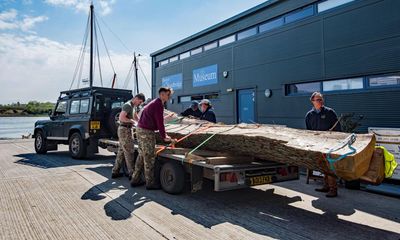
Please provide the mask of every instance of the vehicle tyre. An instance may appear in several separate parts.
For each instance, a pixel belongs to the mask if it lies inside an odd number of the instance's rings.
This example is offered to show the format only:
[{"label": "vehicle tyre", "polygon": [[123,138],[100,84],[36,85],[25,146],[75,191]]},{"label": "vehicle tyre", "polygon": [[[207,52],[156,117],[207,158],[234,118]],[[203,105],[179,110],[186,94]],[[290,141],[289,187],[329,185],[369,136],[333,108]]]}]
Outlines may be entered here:
[{"label": "vehicle tyre", "polygon": [[35,139],[34,144],[36,153],[41,154],[45,154],[47,151],[47,140],[46,140],[43,132],[42,131],[38,131],[35,135]]},{"label": "vehicle tyre", "polygon": [[113,138],[119,137],[117,136],[118,124],[119,116],[122,109],[120,108],[122,107],[117,107],[112,109],[109,116],[108,117],[107,122],[108,128]]},{"label": "vehicle tyre", "polygon": [[185,174],[182,165],[172,162],[168,162],[164,164],[163,165],[160,172],[160,181],[162,189],[166,192],[172,194],[178,194],[182,192],[183,192],[185,184]]},{"label": "vehicle tyre", "polygon": [[87,149],[87,147],[80,133],[76,132],[72,134],[69,140],[69,151],[72,158],[77,159],[81,159],[86,157]]}]

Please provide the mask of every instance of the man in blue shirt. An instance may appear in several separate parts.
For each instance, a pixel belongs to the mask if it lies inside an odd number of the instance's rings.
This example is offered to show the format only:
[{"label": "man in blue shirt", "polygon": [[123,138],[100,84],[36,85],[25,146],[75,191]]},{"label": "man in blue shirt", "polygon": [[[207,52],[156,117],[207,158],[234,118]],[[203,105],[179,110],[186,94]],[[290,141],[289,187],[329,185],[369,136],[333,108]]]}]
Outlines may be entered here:
[{"label": "man in blue shirt", "polygon": [[[341,131],[341,126],[339,122],[336,114],[334,110],[328,107],[324,106],[324,102],[323,95],[318,92],[314,92],[310,97],[313,107],[306,115],[305,119],[306,125],[307,130],[326,131]],[[321,192],[327,192],[326,197],[337,197],[337,181],[336,177],[324,174],[324,186],[314,190]]]},{"label": "man in blue shirt", "polygon": [[190,116],[197,118],[200,118],[202,113],[199,109],[199,103],[196,101],[192,101],[192,102],[189,108],[185,110],[185,111],[181,113],[181,116],[189,117]]},{"label": "man in blue shirt", "polygon": [[211,122],[216,123],[216,117],[214,112],[213,112],[211,103],[208,99],[204,99],[199,103],[200,107],[200,110],[202,113],[200,117],[200,120],[205,120]]}]

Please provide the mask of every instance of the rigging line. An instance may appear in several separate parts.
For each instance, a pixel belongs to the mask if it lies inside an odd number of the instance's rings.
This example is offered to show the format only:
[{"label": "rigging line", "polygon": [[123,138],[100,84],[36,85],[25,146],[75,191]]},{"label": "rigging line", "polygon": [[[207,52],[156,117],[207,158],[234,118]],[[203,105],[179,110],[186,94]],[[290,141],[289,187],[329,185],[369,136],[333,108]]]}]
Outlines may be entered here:
[{"label": "rigging line", "polygon": [[151,86],[142,68],[141,69],[141,64],[140,66],[139,62],[138,60],[137,65],[139,68],[141,72],[144,77],[147,84],[151,91]]},{"label": "rigging line", "polygon": [[101,17],[99,17],[101,21],[104,25],[116,38],[126,50],[130,53],[132,52],[124,43],[118,36],[117,34],[116,34],[112,31]]},{"label": "rigging line", "polygon": [[82,75],[83,67],[85,59],[86,53],[86,47],[85,45],[84,53],[82,59],[80,70],[78,79],[77,80],[77,88],[79,88],[80,83],[82,79]]},{"label": "rigging line", "polygon": [[77,63],[75,67],[73,78],[71,83],[70,88],[71,89],[76,79],[76,75],[77,75],[79,69],[80,61],[81,61],[84,49],[86,46],[87,39],[88,33],[88,28],[90,17],[89,15],[88,15],[86,27],[84,37],[83,37],[80,51]]},{"label": "rigging line", "polygon": [[97,53],[98,63],[99,73],[101,85],[103,88],[103,81],[101,67],[100,56],[99,52],[99,48],[97,32],[97,28],[99,27],[97,23],[97,21],[95,21],[95,37]]},{"label": "rigging line", "polygon": [[[111,58],[107,47],[102,33],[101,28],[99,28],[100,35],[102,39],[104,46],[110,62],[112,68],[114,73],[115,73],[115,70],[111,60]],[[95,19],[97,19],[97,16],[95,16]]]},{"label": "rigging line", "polygon": [[127,88],[128,85],[130,81],[132,74],[133,69],[134,65],[133,67],[133,61],[132,63],[129,70],[126,78],[124,82],[123,88]]}]

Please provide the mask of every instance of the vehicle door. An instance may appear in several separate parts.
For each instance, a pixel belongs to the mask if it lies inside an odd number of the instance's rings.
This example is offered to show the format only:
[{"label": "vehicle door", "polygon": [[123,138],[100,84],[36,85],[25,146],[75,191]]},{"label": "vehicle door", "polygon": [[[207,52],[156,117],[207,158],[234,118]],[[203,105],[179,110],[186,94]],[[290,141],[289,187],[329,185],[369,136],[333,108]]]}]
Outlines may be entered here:
[{"label": "vehicle door", "polygon": [[[67,138],[68,137],[70,129],[74,126],[82,126],[86,133],[87,131],[88,133],[88,126],[90,118],[90,98],[83,98],[77,99],[79,98],[75,99],[72,99],[70,105],[68,118],[66,121],[64,128],[64,134]],[[81,136],[84,137],[86,136]]]},{"label": "vehicle door", "polygon": [[55,110],[51,118],[52,122],[50,124],[49,129],[49,133],[47,138],[51,140],[66,140],[64,134],[63,130],[64,124],[66,118],[66,114],[68,105],[68,101],[66,100],[59,100],[55,108]]}]

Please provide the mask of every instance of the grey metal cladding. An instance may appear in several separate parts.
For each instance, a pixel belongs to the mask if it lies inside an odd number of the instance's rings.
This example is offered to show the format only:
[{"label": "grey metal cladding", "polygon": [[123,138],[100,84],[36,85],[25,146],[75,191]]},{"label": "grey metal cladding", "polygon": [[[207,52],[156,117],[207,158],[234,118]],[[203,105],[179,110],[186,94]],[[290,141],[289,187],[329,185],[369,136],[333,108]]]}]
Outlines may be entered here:
[{"label": "grey metal cladding", "polygon": [[[356,0],[351,3],[275,29],[225,46],[216,48],[163,67],[153,68],[153,86],[160,86],[162,77],[182,72],[184,89],[177,91],[174,97],[215,92],[219,93],[219,99],[213,101],[218,122],[236,123],[236,89],[256,88],[256,121],[262,123],[281,124],[298,128],[305,128],[304,116],[311,107],[308,95],[285,96],[285,84],[368,76],[378,74],[400,74],[400,25],[400,0]],[[357,116],[363,115],[362,125],[359,131],[366,131],[368,126],[383,127],[400,127],[400,86],[370,88],[366,86],[361,90],[330,92],[324,92],[326,105],[334,108],[338,114],[353,113]],[[284,0],[276,3],[214,29],[188,41],[166,49],[153,56],[153,61],[176,55],[184,49],[188,50],[253,25],[315,1]],[[218,64],[218,84],[192,88],[192,70],[207,65]],[[179,104],[176,102],[167,106],[172,110],[180,112],[190,104],[187,103]],[[272,89],[272,95],[269,99],[263,95],[266,88]],[[229,71],[227,79],[222,76],[222,71]],[[227,92],[231,87],[234,92]]]}]

